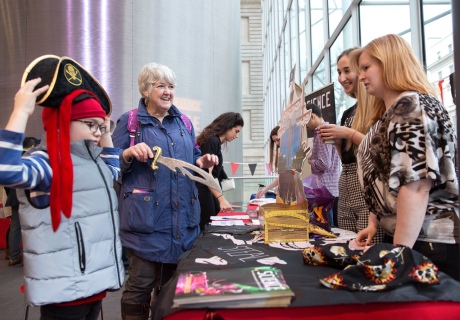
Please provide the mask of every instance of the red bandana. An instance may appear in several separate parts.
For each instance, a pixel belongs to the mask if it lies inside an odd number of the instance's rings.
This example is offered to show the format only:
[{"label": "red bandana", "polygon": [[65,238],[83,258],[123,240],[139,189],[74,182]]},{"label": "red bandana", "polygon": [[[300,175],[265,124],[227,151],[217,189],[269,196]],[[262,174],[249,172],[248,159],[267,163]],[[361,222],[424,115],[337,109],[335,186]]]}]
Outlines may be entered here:
[{"label": "red bandana", "polygon": [[[105,113],[100,106],[98,98],[91,92],[84,90],[75,90],[64,98],[59,108],[54,108],[44,107],[42,113],[42,117],[44,128],[47,133],[47,146],[50,163],[53,174],[50,193],[50,208],[53,231],[56,231],[59,226],[61,219],[61,210],[65,217],[70,218],[72,206],[73,180],[73,167],[70,150],[70,123],[71,119],[90,117],[95,114],[99,117],[102,113],[105,119]],[[99,110],[92,108],[86,113],[79,108],[71,108],[73,100],[82,93],[90,94],[99,104]],[[79,114],[74,116],[73,109]],[[74,107],[80,104],[79,102]]]}]

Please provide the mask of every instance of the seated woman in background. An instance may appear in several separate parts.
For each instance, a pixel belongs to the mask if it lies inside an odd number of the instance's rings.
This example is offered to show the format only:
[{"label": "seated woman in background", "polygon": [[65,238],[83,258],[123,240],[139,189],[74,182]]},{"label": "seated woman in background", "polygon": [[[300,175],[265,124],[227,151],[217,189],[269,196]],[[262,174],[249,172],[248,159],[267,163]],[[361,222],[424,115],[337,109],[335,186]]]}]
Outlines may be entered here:
[{"label": "seated woman in background", "polygon": [[[225,146],[227,143],[237,139],[244,125],[244,121],[242,117],[239,113],[232,112],[228,112],[220,115],[210,124],[203,129],[196,139],[202,153],[208,153],[212,155],[217,155],[219,163],[208,170],[214,177],[218,179],[219,183],[224,179],[228,179],[227,175],[223,167],[223,159],[221,147],[223,143]],[[201,209],[200,229],[203,230],[205,225],[210,222],[210,217],[216,215],[221,211],[232,211],[232,206],[225,198],[223,194],[200,183],[197,184]]]},{"label": "seated woman in background", "polygon": [[[352,98],[357,99],[357,103],[348,109],[344,111],[340,125],[330,124],[323,125],[320,129],[320,134],[323,141],[335,139],[335,145],[341,159],[342,167],[339,183],[338,216],[338,227],[344,229],[357,233],[367,227],[369,216],[369,209],[364,199],[364,195],[358,179],[356,156],[357,149],[367,131],[368,131],[371,117],[371,109],[368,105],[371,100],[367,94],[363,85],[358,82],[358,70],[351,67],[350,60],[350,56],[359,49],[356,47],[344,51],[337,57],[337,66],[338,80],[342,86],[345,93]],[[373,240],[373,244],[382,242],[384,233],[380,228]]]},{"label": "seated woman in background", "polygon": [[[278,135],[278,131],[281,126],[276,126],[271,130],[270,135],[270,155],[269,166],[272,172],[277,172],[278,157],[279,153],[280,143],[280,138]],[[278,177],[276,177],[269,185],[263,188],[257,192],[256,197],[257,199],[263,196],[270,190],[278,186]]]},{"label": "seated woman in background", "polygon": [[386,231],[385,242],[410,247],[426,256],[441,270],[459,281],[460,265],[459,246],[457,242],[459,237],[458,194],[458,181],[456,173],[456,136],[449,115],[438,99],[421,66],[408,43],[398,35],[390,34],[373,40],[361,50],[353,59],[353,63],[359,63],[359,80],[365,85],[367,92],[375,97],[375,102],[371,107],[374,111],[385,110],[383,116],[373,118],[374,123],[360,145],[357,154],[359,179],[364,189],[366,203],[372,208],[368,227],[357,234],[356,243],[362,246],[370,244],[377,231],[379,225]]}]

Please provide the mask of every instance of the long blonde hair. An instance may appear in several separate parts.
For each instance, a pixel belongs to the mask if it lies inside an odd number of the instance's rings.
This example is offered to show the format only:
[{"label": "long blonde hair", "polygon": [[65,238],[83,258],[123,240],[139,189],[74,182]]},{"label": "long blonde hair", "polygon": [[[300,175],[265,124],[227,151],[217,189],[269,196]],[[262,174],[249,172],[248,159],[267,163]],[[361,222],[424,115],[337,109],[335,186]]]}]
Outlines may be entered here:
[{"label": "long blonde hair", "polygon": [[[357,79],[357,91],[351,96],[357,100],[357,104],[351,128],[365,135],[369,129],[371,116],[372,116],[371,101],[373,97],[367,94],[367,92],[363,84]],[[358,75],[359,73],[359,69],[357,64],[353,63],[353,58],[356,53],[361,52],[362,48],[357,47],[352,48],[344,51],[337,57],[337,64],[342,57],[348,57],[350,71]],[[355,153],[357,152],[357,146],[352,143],[349,139],[346,146],[346,150],[352,148]]]},{"label": "long blonde hair", "polygon": [[[424,94],[431,94],[436,97],[435,91],[429,82],[422,66],[418,60],[409,44],[400,36],[393,34],[389,34],[373,40],[362,49],[357,54],[353,56],[353,63],[358,64],[359,58],[362,52],[366,52],[380,63],[382,74],[382,80],[383,84],[387,89],[400,92],[409,91],[415,91]],[[372,125],[386,112],[385,103],[381,98],[374,97],[373,108],[373,114],[371,120]]]},{"label": "long blonde hair", "polygon": [[[369,122],[372,115],[372,111],[371,104],[373,101],[373,97],[368,94],[363,84],[358,80],[357,89],[355,96],[357,103],[357,107],[355,111],[355,116],[351,128],[354,129],[363,134],[366,134],[370,126]],[[347,54],[349,60],[351,71],[359,76],[359,67],[357,63],[354,63],[355,59],[354,57],[362,52],[362,48],[355,48]]]}]

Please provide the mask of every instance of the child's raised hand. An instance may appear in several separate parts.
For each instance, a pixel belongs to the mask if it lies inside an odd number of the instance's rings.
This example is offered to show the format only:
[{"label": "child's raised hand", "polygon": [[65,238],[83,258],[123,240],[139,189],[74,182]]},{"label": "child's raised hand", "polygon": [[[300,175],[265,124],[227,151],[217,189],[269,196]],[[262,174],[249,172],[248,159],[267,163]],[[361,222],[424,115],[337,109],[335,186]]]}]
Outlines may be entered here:
[{"label": "child's raised hand", "polygon": [[32,115],[35,108],[36,100],[37,97],[48,89],[50,85],[46,85],[34,91],[36,85],[41,82],[41,78],[35,78],[37,79],[30,80],[25,83],[24,84],[15,95],[14,112],[23,112],[29,116]]},{"label": "child's raised hand", "polygon": [[104,120],[104,124],[103,124],[106,128],[106,134],[110,135],[111,131],[111,121],[110,116],[106,116]]},{"label": "child's raised hand", "polygon": [[34,91],[36,85],[41,82],[41,78],[37,78],[32,80],[27,81],[18,91],[15,96],[14,109],[6,126],[5,129],[16,132],[24,132],[28,119],[34,111],[37,97],[48,89],[50,85],[46,85]]},{"label": "child's raised hand", "polygon": [[110,125],[111,121],[109,116],[106,116],[103,124],[106,128],[105,134],[102,134],[100,138],[100,146],[105,147],[113,147],[113,142],[111,136]]}]

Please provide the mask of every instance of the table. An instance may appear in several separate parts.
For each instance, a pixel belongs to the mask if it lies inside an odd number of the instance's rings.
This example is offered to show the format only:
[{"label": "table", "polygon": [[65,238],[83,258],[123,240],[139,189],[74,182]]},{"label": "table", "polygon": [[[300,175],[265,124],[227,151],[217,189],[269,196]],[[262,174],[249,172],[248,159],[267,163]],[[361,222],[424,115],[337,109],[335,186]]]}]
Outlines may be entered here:
[{"label": "table", "polygon": [[428,286],[419,284],[409,284],[390,291],[382,292],[353,292],[342,290],[332,290],[321,285],[318,279],[340,271],[329,267],[318,267],[308,266],[303,263],[301,252],[306,243],[280,243],[268,245],[263,243],[250,243],[253,236],[249,234],[228,236],[213,234],[205,230],[196,241],[193,248],[182,255],[179,261],[177,273],[183,271],[195,271],[220,268],[232,268],[248,266],[261,266],[255,259],[248,258],[241,261],[221,266],[194,263],[196,258],[209,258],[215,255],[208,250],[230,246],[250,248],[256,250],[261,250],[286,262],[286,264],[275,264],[274,266],[282,270],[285,279],[295,293],[295,297],[288,308],[238,309],[198,310],[176,310],[171,308],[177,279],[177,274],[164,286],[157,302],[155,319],[177,320],[188,319],[326,319],[354,320],[363,318],[375,320],[380,319],[413,319],[417,317],[428,319],[460,319],[460,283],[451,278],[443,273],[439,274],[440,284]]}]

